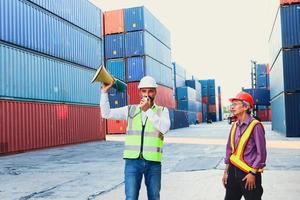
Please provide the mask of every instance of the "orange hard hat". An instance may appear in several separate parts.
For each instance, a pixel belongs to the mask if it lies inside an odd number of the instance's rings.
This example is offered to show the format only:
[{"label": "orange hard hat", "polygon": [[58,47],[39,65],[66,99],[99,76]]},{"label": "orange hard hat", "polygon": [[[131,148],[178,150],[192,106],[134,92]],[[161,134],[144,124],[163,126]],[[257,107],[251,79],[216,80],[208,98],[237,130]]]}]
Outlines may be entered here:
[{"label": "orange hard hat", "polygon": [[252,97],[249,93],[242,91],[243,92],[239,92],[236,96],[235,98],[230,98],[229,101],[231,101],[231,102],[235,100],[244,101],[248,102],[250,104],[250,108],[253,108],[254,106],[254,101]]}]

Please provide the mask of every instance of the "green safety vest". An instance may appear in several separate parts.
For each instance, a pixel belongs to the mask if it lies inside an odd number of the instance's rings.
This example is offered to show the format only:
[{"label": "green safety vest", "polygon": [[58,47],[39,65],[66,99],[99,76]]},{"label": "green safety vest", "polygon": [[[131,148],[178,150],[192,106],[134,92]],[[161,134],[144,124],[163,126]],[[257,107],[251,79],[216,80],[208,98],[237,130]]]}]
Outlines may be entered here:
[{"label": "green safety vest", "polygon": [[[128,123],[126,136],[125,137],[125,148],[123,158],[130,159],[135,159],[141,156],[146,160],[151,161],[161,162],[162,157],[163,139],[163,134],[153,126],[153,124],[146,118],[145,126],[143,128],[142,119],[142,114],[141,108],[136,105],[132,105],[128,107],[128,118],[127,123]],[[159,117],[164,108],[156,105],[151,108],[154,113],[157,113]],[[144,128],[144,135],[143,133]]]}]

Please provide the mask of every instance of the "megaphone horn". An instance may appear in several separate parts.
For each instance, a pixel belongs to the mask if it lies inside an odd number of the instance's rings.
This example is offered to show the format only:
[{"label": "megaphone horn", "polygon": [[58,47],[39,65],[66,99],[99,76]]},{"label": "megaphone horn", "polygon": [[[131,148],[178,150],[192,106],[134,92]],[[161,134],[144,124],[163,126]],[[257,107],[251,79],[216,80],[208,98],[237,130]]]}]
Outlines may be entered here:
[{"label": "megaphone horn", "polygon": [[114,80],[114,79],[110,73],[108,72],[104,66],[105,65],[101,65],[96,72],[91,82],[93,83],[94,82],[102,82],[108,84],[112,83]]}]

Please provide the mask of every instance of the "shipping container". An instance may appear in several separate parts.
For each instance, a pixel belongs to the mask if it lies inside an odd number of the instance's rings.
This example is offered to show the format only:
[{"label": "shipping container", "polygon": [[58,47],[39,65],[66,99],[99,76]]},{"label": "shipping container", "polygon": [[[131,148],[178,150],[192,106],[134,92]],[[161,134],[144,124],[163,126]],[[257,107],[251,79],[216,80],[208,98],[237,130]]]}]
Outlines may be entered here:
[{"label": "shipping container", "polygon": [[270,82],[271,94],[271,98],[273,98],[277,95],[283,91],[292,92],[299,91],[300,89],[300,48],[294,48],[296,49],[283,50],[281,51],[272,68],[270,74]]},{"label": "shipping container", "polygon": [[266,89],[244,89],[244,91],[252,95],[254,102],[254,104],[259,105],[270,105],[270,90]]},{"label": "shipping container", "polygon": [[202,123],[203,121],[202,116],[202,112],[198,112],[196,113],[197,117],[197,123]]},{"label": "shipping container", "polygon": [[[164,65],[148,56],[140,56],[138,57],[133,57],[129,58],[126,60],[127,74],[127,79],[126,77],[127,82],[133,82],[140,81],[145,75],[151,76],[155,79],[158,84],[166,86],[170,88],[174,87],[173,86],[172,79],[171,80],[172,74],[172,70],[169,66]],[[170,77],[168,78],[165,77]]]},{"label": "shipping container", "polygon": [[207,117],[208,113],[208,105],[203,103],[202,106],[202,112],[203,122],[207,122],[207,121],[208,117],[207,119],[208,115]]},{"label": "shipping container", "polygon": [[104,33],[105,35],[119,33],[123,33],[124,31],[124,10],[122,9],[118,9],[120,10],[116,10],[108,11],[104,12]]},{"label": "shipping container", "polygon": [[203,98],[202,96],[202,103],[204,104],[208,104],[208,96],[204,96]]},{"label": "shipping container", "polygon": [[300,17],[300,4],[294,4],[296,5],[284,6],[280,7],[276,17],[269,41],[270,45],[271,53],[271,62],[273,66],[273,64],[276,58],[279,53],[281,48],[288,48],[299,47],[300,45],[300,35],[299,31]]},{"label": "shipping container", "polygon": [[[162,106],[170,108],[175,108],[175,101],[173,97],[173,92],[171,88],[169,88],[159,85],[157,89],[157,94],[155,98],[155,103],[160,106]],[[127,100],[129,105],[135,104],[139,104],[141,99],[140,96],[138,86],[139,82],[133,82],[127,84]]]},{"label": "shipping container", "polygon": [[139,31],[137,32],[130,32],[125,34],[125,53],[126,57],[139,56],[147,55],[167,66],[171,66],[171,50],[169,49],[158,40],[146,31]]},{"label": "shipping container", "polygon": [[105,57],[106,59],[117,58],[121,58],[125,56],[125,49],[124,47],[125,43],[124,38],[124,34],[120,33],[122,34],[106,35],[105,38]]},{"label": "shipping container", "polygon": [[208,104],[210,105],[214,104],[215,106],[216,102],[216,96],[212,95],[211,95],[209,96],[208,97]]},{"label": "shipping container", "polygon": [[185,111],[175,110],[174,113],[174,128],[176,129],[180,128],[189,127],[189,122],[188,113]]},{"label": "shipping container", "polygon": [[217,112],[216,111],[216,105],[209,105],[208,108],[208,112],[213,113]]},{"label": "shipping container", "polygon": [[171,44],[170,37],[170,31],[155,17],[144,7],[132,7],[134,8],[129,8],[125,9],[125,32],[136,31],[146,30],[150,33],[156,38],[169,48],[170,48]]},{"label": "shipping container", "polygon": [[256,64],[256,76],[261,75],[266,75],[267,73],[267,65],[265,64]]},{"label": "shipping container", "polygon": [[172,61],[173,70],[174,68],[173,72],[177,75],[185,79],[186,81],[186,70],[181,66],[177,64],[179,63],[173,62]]},{"label": "shipping container", "polygon": [[192,88],[188,87],[180,87],[176,88],[177,97],[175,98],[178,100],[191,100],[196,101],[196,90]]},{"label": "shipping container", "polygon": [[122,57],[121,59],[110,59],[106,61],[106,67],[110,74],[119,79],[125,82],[126,81],[125,70],[126,70],[125,65],[125,61]]},{"label": "shipping container", "polygon": [[30,49],[46,54],[82,65],[92,68],[97,69],[103,60],[103,44],[102,40],[94,35],[87,32],[51,13],[34,4],[27,2],[29,1],[9,0],[11,1],[1,1],[0,11],[1,15],[0,22],[0,39],[7,42]]},{"label": "shipping container", "polygon": [[195,112],[188,112],[189,123],[190,125],[197,124],[197,113]]},{"label": "shipping container", "polygon": [[208,112],[207,115],[208,120],[212,120],[213,122],[217,122],[217,113],[212,113]]},{"label": "shipping container", "polygon": [[256,78],[256,88],[264,89],[268,89],[270,88],[269,81],[269,75],[267,74],[259,74],[261,75],[257,75]]},{"label": "shipping container", "polygon": [[127,105],[127,95],[126,91],[122,92],[117,91],[117,90],[113,88],[111,89],[110,89],[109,93],[108,97],[109,96],[110,107],[113,108],[117,108],[122,107]]},{"label": "shipping container", "polygon": [[199,81],[201,85],[201,89],[202,97],[207,97],[208,95],[208,80],[201,80]]},{"label": "shipping container", "polygon": [[169,117],[171,125],[170,126],[170,130],[176,129],[175,128],[174,119],[174,115],[175,109],[169,109],[171,108],[168,109],[169,113]]},{"label": "shipping container", "polygon": [[202,112],[202,103],[198,101],[195,102],[196,106],[196,112]]},{"label": "shipping container", "polygon": [[300,0],[280,0],[280,5],[282,5],[295,4],[300,3]]},{"label": "shipping container", "polygon": [[55,0],[55,4],[52,0],[28,0],[38,5],[60,17],[87,31],[93,34],[98,37],[102,38],[102,14],[101,10],[90,2],[86,0],[76,0],[76,2],[69,0]]},{"label": "shipping container", "polygon": [[127,125],[127,121],[125,120],[114,120],[108,119],[107,122],[107,134],[124,134],[126,133]]},{"label": "shipping container", "polygon": [[20,99],[50,101],[75,103],[84,104],[99,104],[100,92],[100,84],[91,84],[91,80],[95,72],[95,70],[82,67],[77,65],[40,54],[35,53],[8,45],[0,43],[0,97]]},{"label": "shipping container", "polygon": [[63,104],[55,104],[39,103],[15,101],[0,100],[0,154],[24,151],[61,145],[71,144],[105,139],[105,131],[106,129],[105,120],[101,118],[99,106],[83,106]]},{"label": "shipping container", "polygon": [[272,129],[283,134],[288,137],[300,137],[300,125],[299,121],[300,117],[300,93],[282,93],[276,97],[271,101],[272,111]]},{"label": "shipping container", "polygon": [[196,90],[196,91],[201,93],[201,86],[200,82],[199,82],[195,80],[185,80],[185,85],[192,88]]},{"label": "shipping container", "polygon": [[264,109],[262,110],[257,110],[256,115],[259,119],[261,121],[270,121],[272,120],[271,115],[272,117],[271,113],[271,109]]},{"label": "shipping container", "polygon": [[178,103],[177,107],[179,111],[180,110],[195,112],[198,111],[197,108],[196,101],[190,100],[178,100],[177,104]]}]

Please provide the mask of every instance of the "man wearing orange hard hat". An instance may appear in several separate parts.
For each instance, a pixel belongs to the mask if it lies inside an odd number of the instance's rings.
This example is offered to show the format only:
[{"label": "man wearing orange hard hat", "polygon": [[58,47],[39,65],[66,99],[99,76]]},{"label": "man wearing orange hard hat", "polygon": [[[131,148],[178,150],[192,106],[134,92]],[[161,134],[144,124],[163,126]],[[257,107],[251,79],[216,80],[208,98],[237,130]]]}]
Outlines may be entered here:
[{"label": "man wearing orange hard hat", "polygon": [[254,101],[251,95],[245,92],[240,92],[234,98],[228,99],[231,103],[230,111],[237,120],[232,125],[226,148],[225,163],[225,168],[222,182],[226,189],[225,200],[240,200],[244,196],[245,200],[261,200],[263,192],[261,174],[265,166],[266,158],[266,144],[264,126],[250,114],[254,106]]}]

